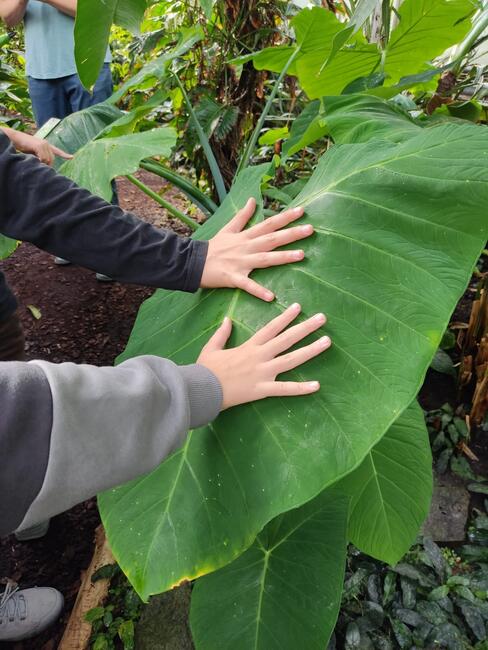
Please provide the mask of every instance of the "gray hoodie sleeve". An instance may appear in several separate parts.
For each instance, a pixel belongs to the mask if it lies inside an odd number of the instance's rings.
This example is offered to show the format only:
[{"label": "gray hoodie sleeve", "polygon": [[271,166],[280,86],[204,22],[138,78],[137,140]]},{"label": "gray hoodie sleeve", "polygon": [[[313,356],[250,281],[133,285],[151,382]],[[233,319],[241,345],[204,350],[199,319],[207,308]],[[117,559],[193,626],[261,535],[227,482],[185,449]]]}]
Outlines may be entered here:
[{"label": "gray hoodie sleeve", "polygon": [[0,363],[0,536],[29,527],[65,510],[105,489],[119,485],[151,470],[182,444],[189,429],[205,425],[218,415],[222,399],[221,387],[215,376],[202,365],[177,366],[171,361],[152,356],[143,356],[125,362],[115,368],[66,363],[57,365],[41,361]]}]

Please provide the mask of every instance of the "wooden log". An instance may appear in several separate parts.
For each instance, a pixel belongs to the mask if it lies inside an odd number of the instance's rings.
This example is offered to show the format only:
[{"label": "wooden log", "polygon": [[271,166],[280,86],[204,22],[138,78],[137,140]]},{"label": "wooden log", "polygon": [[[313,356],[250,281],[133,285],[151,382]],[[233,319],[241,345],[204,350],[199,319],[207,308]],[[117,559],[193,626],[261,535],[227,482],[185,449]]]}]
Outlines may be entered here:
[{"label": "wooden log", "polygon": [[82,575],[82,581],[74,607],[60,643],[57,650],[87,650],[92,629],[91,624],[85,620],[86,613],[93,608],[102,605],[107,596],[110,583],[109,579],[102,579],[92,583],[92,575],[103,566],[109,565],[115,562],[107,541],[103,527],[101,524],[95,531],[95,548],[92,560],[88,568]]}]

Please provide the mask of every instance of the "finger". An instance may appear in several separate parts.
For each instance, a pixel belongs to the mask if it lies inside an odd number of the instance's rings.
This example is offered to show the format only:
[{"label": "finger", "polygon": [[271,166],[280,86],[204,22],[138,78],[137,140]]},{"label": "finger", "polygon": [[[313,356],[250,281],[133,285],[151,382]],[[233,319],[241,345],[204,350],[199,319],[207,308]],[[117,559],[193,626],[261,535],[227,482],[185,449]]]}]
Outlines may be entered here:
[{"label": "finger", "polygon": [[273,358],[279,354],[289,349],[325,324],[326,318],[323,313],[319,313],[303,322],[291,327],[279,335],[272,339],[267,344],[267,351],[269,358]]},{"label": "finger", "polygon": [[297,317],[301,310],[301,306],[297,303],[294,303],[281,314],[272,320],[258,331],[253,337],[253,340],[258,344],[264,344],[273,339],[279,334]]},{"label": "finger", "polygon": [[232,329],[232,322],[229,317],[225,317],[223,322],[206,344],[203,349],[204,351],[217,350],[223,350],[230,336]]},{"label": "finger", "polygon": [[304,259],[304,250],[294,250],[292,251],[268,252],[251,255],[246,259],[252,270],[259,268],[266,268],[300,261]]},{"label": "finger", "polygon": [[319,382],[315,381],[311,381],[307,382],[270,382],[262,386],[262,397],[284,397],[305,395],[317,392],[320,388]]},{"label": "finger", "polygon": [[239,275],[235,281],[235,286],[240,289],[241,289],[254,296],[267,302],[271,302],[274,298],[274,294],[263,286],[253,280],[249,278],[244,275]]},{"label": "finger", "polygon": [[276,372],[278,374],[292,370],[313,358],[321,354],[331,346],[331,341],[329,337],[325,336],[309,345],[305,346],[299,349],[276,358],[272,363],[272,367]]},{"label": "finger", "polygon": [[51,151],[56,155],[62,158],[67,159],[72,159],[73,157],[74,156],[62,150],[57,147],[51,145]]},{"label": "finger", "polygon": [[39,160],[43,163],[49,166],[51,166],[55,158],[47,153],[47,152],[43,152],[39,154]]},{"label": "finger", "polygon": [[254,225],[249,231],[250,236],[257,237],[270,233],[283,228],[292,222],[302,217],[304,213],[304,209],[301,207],[291,209],[287,210],[277,215],[268,218],[258,224]]},{"label": "finger", "polygon": [[255,199],[251,197],[243,208],[237,212],[233,219],[219,232],[227,232],[238,233],[242,231],[245,227],[253,215],[255,211],[256,207],[256,203]]},{"label": "finger", "polygon": [[249,247],[252,252],[270,251],[274,249],[306,238],[313,234],[314,230],[312,225],[308,224],[304,224],[304,225],[278,231],[253,239]]}]

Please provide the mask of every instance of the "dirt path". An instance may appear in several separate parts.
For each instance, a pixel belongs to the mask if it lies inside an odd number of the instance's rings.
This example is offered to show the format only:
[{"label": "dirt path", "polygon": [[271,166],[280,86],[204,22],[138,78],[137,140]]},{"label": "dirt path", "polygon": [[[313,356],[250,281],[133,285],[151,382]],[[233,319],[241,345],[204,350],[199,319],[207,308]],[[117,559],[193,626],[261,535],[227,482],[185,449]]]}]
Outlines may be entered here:
[{"label": "dirt path", "polygon": [[[54,265],[52,256],[24,243],[12,257],[2,263],[2,267],[19,300],[19,314],[26,332],[27,352],[30,359],[38,358],[54,362],[72,361],[100,365],[112,365],[116,357],[124,349],[140,305],[153,291],[146,288],[97,281],[93,272],[77,267],[59,267]],[[91,500],[53,519],[47,536],[43,539],[27,543],[19,543],[13,536],[0,540],[0,554],[7,567],[1,568],[23,587],[38,586],[54,586],[65,596],[65,608],[59,623],[35,639],[15,644],[0,644],[1,648],[19,650],[55,650],[67,621],[79,588],[81,571],[87,567],[92,557],[94,531],[99,522],[95,501]],[[182,234],[187,232],[177,221],[167,219],[166,213],[125,179],[118,182],[121,206],[159,227],[171,227]],[[146,173],[140,177],[154,189],[160,189],[163,184],[156,178]],[[170,190],[165,193],[166,198],[182,208],[182,200]],[[30,304],[41,310],[41,318],[36,320],[28,308]]]}]

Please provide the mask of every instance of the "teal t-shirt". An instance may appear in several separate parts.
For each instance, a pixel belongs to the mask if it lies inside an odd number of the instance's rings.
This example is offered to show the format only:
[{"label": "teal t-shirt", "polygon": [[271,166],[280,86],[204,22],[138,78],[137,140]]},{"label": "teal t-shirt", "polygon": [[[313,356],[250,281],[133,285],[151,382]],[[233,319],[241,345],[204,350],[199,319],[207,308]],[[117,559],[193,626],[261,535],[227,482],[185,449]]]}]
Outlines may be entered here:
[{"label": "teal t-shirt", "polygon": [[[39,0],[29,0],[24,18],[26,59],[26,75],[38,79],[50,79],[68,76],[77,73],[74,55],[74,19],[51,6]],[[105,62],[111,62],[110,50],[107,49]]]}]

